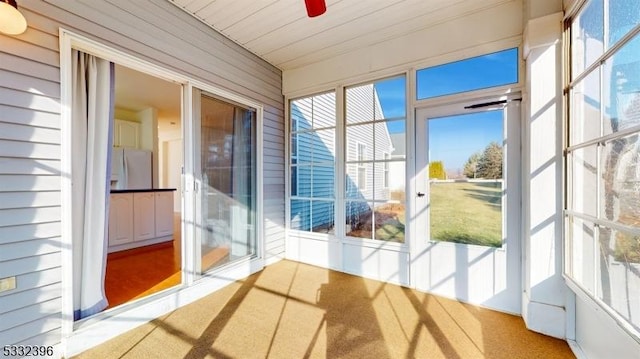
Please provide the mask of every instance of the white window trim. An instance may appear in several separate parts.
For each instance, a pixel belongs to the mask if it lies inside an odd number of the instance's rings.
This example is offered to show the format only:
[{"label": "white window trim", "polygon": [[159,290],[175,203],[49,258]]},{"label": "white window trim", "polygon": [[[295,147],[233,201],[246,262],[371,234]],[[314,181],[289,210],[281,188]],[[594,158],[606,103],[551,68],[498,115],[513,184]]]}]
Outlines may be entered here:
[{"label": "white window trim", "polygon": [[[598,298],[595,293],[591,293],[568,272],[573,261],[570,244],[573,240],[569,236],[569,229],[565,227],[563,245],[565,251],[563,267],[563,275],[565,282],[576,295],[591,306],[595,310],[601,310],[605,313],[634,340],[640,344],[640,330],[634,328],[630,322],[615,311],[613,307]],[[567,77],[564,83],[565,95],[565,103],[572,103],[566,99],[572,93],[572,89],[591,74],[595,69],[602,68],[606,62],[611,60],[620,50],[634,38],[640,35],[640,26],[636,25],[623,36],[612,46],[605,47],[599,57],[589,64],[584,64],[583,68],[580,73],[573,74],[573,78]],[[602,218],[593,218],[581,212],[573,212],[570,207],[572,205],[571,196],[573,183],[571,177],[571,164],[566,160],[565,165],[566,178],[564,188],[569,197],[564,206],[564,218],[565,222],[571,216],[614,229],[620,225]],[[634,134],[640,135],[640,130],[638,126],[598,137],[594,139],[566,146],[564,156],[565,160],[569,159],[572,153],[579,149],[595,144],[598,146],[596,150],[599,154],[602,143]],[[565,32],[569,30],[576,19],[589,4],[588,0],[576,1],[566,13],[565,18]],[[570,36],[566,36],[567,40],[564,65],[570,75],[572,68],[571,57],[572,45]],[[571,130],[570,121],[574,111],[567,105],[565,118],[566,134],[571,137]],[[607,16],[603,20],[603,43],[608,45],[609,33],[607,23]],[[602,180],[601,173],[601,163],[598,157],[597,165],[598,169],[598,181]],[[601,199],[599,194],[596,198],[596,207],[599,212]],[[603,97],[603,83],[600,79],[600,96]],[[595,250],[594,262],[597,262],[599,250]],[[598,243],[597,231],[594,240],[594,246]],[[604,106],[604,101],[601,101],[601,106]],[[597,265],[595,271],[600,270]],[[609,9],[605,8],[605,14]],[[609,3],[605,2],[605,6]]]},{"label": "white window trim", "polygon": [[[314,167],[322,166],[326,167],[333,165],[335,174],[338,158],[334,155],[334,162],[324,161],[317,162],[313,160],[301,166],[298,159],[296,166],[291,166],[291,158],[299,159],[299,139],[296,140],[296,156],[292,156],[291,139],[294,134],[312,134],[327,130],[334,130],[334,154],[337,150],[338,132],[338,118],[336,115],[335,124],[332,126],[314,128],[311,122],[311,128],[300,131],[297,122],[294,129],[293,120],[291,117],[291,107],[294,102],[301,99],[310,98],[311,102],[312,121],[313,123],[313,113],[315,108],[314,99],[315,96],[330,94],[335,94],[337,104],[337,93],[334,89],[292,98],[285,98],[286,109],[285,110],[285,125],[289,130],[285,141],[286,145],[286,157],[285,184],[287,187],[285,199],[285,228],[288,239],[291,233],[295,233],[299,236],[321,239],[330,239],[335,238],[335,231],[337,227],[337,222],[335,222],[337,209],[336,206],[337,181],[334,181],[334,197],[313,197],[313,183],[311,183],[310,196],[301,196],[299,192],[300,167],[306,167],[310,169],[312,177]],[[313,231],[313,201],[332,202],[334,205],[334,234]],[[309,224],[310,228],[308,231],[291,228],[291,200],[309,201],[310,205],[309,212],[310,220]],[[293,195],[291,189],[291,175],[294,167],[297,172],[296,179],[296,194]]]},{"label": "white window trim", "polygon": [[[61,177],[61,251],[62,315],[61,326],[62,348],[64,356],[71,356],[185,305],[250,274],[262,269],[265,264],[263,186],[263,107],[260,103],[160,66],[60,27],[59,32],[61,95],[61,160],[60,167]],[[195,130],[192,126],[193,111],[191,106],[193,89],[197,88],[234,102],[256,109],[256,170],[258,174],[256,186],[256,258],[236,263],[220,270],[225,272],[224,277],[205,279],[195,284],[195,275],[189,270],[182,271],[182,284],[160,293],[114,308],[107,313],[103,312],[80,321],[73,321],[73,294],[72,215],[72,202],[71,197],[73,189],[71,180],[72,166],[72,124],[71,120],[72,88],[71,74],[72,49],[80,50],[152,76],[182,85],[182,116],[185,120],[184,143],[192,143]],[[185,152],[184,198],[182,205],[183,215],[193,219],[195,206],[193,192],[196,182],[192,175],[192,149]],[[183,267],[187,268],[196,261],[190,251],[185,251],[196,244],[191,241],[183,241]],[[182,238],[195,238],[192,226],[183,227]]]},{"label": "white window trim", "polygon": [[[296,138],[295,155],[292,153],[294,153],[290,148],[290,161],[294,159],[296,160],[296,166],[292,166],[289,161],[291,171],[295,171],[296,173],[295,192],[293,195],[292,186],[288,186],[289,191],[291,197],[297,197],[299,189],[299,172],[298,168],[299,164],[298,160],[299,148],[299,141],[298,134],[299,126],[297,122],[291,122],[295,128],[291,128],[290,141],[295,134]],[[291,176],[292,172],[288,175]],[[288,142],[291,143],[291,141]]]}]

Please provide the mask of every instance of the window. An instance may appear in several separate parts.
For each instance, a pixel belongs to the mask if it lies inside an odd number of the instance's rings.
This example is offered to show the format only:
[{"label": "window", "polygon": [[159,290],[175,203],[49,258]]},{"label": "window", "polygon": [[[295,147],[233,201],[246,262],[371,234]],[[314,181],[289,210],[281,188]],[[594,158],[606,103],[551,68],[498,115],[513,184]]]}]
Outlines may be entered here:
[{"label": "window", "polygon": [[417,99],[419,100],[504,85],[518,83],[518,48],[513,48],[506,50],[423,69],[417,71]]},{"label": "window", "polygon": [[565,272],[570,279],[623,324],[633,334],[640,338],[640,220],[640,128],[640,3],[633,1],[613,1],[591,0],[569,22],[571,62],[571,78],[567,88],[569,108],[569,115],[567,159],[566,250]]},{"label": "window", "polygon": [[503,200],[505,193],[503,170],[504,166],[504,109],[486,111],[432,118],[428,120],[429,191],[430,196],[429,221],[431,240],[494,247],[501,247],[503,242],[503,227],[504,217]]},{"label": "window", "polygon": [[[398,242],[404,242],[405,210],[405,182],[404,177],[405,159],[404,146],[406,114],[406,81],[404,77],[396,77],[362,85],[346,88],[345,93],[345,130],[346,134],[345,169],[346,176],[345,181],[346,198],[345,211],[346,234],[351,237]],[[394,167],[394,181],[390,181],[389,170]],[[398,148],[393,159],[389,155]]]},{"label": "window", "polygon": [[290,198],[290,228],[305,231],[332,233],[334,229],[334,200],[335,172],[335,128],[336,124],[335,113],[335,93],[331,92],[290,101],[291,135],[290,140],[291,145],[289,162],[291,187]]},{"label": "window", "polygon": [[257,115],[255,110],[234,104],[206,93],[200,93],[200,135],[202,183],[201,215],[203,219],[202,238],[200,245],[201,265],[201,273],[240,259],[255,256],[257,247],[256,226],[256,153],[257,149],[256,134]]}]

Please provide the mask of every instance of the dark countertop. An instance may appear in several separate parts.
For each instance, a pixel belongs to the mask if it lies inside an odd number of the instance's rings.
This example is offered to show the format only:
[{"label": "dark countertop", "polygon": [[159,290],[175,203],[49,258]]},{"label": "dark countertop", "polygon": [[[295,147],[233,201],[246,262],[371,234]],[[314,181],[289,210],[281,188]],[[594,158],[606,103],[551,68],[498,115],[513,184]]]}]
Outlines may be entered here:
[{"label": "dark countertop", "polygon": [[155,188],[153,189],[113,189],[109,192],[112,193],[131,193],[150,192],[165,192],[174,191],[177,189],[173,188]]}]

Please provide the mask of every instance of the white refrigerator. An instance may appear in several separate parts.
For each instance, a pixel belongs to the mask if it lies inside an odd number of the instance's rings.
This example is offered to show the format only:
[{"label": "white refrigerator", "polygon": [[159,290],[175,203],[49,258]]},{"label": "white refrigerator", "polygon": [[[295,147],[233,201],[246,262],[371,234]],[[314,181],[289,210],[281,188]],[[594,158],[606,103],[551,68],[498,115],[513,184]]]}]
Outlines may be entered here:
[{"label": "white refrigerator", "polygon": [[114,148],[112,155],[112,179],[116,180],[115,189],[152,189],[152,152],[147,150],[132,149],[126,148]]}]

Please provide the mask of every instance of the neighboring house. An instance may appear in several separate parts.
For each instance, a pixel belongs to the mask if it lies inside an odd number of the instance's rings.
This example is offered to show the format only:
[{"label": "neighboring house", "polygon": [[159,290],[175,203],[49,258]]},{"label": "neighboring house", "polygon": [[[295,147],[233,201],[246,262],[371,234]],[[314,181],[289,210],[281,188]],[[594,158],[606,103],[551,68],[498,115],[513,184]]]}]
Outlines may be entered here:
[{"label": "neighboring house", "polygon": [[[327,14],[310,20],[305,14],[302,0],[254,1],[174,0],[16,1],[29,26],[24,34],[0,33],[0,346],[52,346],[52,357],[69,357],[185,305],[285,258],[450,297],[521,316],[529,329],[569,341],[580,357],[635,358],[640,351],[640,258],[627,256],[638,252],[638,182],[640,175],[638,138],[638,48],[640,40],[640,2],[628,0],[608,1],[587,0],[329,1]],[[106,199],[107,160],[83,161],[108,146],[111,86],[99,86],[100,109],[90,113],[78,93],[89,94],[74,75],[93,72],[72,71],[81,54],[101,63],[100,79],[108,83],[113,62],[180,87],[180,142],[162,150],[173,153],[174,182],[180,182],[182,249],[180,286],[105,313],[84,302],[84,291],[101,291],[100,270],[85,272],[82,266],[101,263],[84,244],[104,246]],[[488,107],[500,107],[505,115],[506,185],[504,247],[496,248],[432,242],[428,237],[429,198],[426,178],[425,124],[429,119]],[[463,85],[457,92],[431,97],[419,96],[420,71],[507,50],[516,51],[514,66],[516,82],[469,89],[454,73],[428,83],[434,90],[452,81]],[[331,223],[373,211],[378,202],[395,201],[406,213],[407,237],[395,243],[349,236],[347,223]],[[373,83],[396,76],[404,79],[405,134],[389,133]],[[231,243],[238,260],[209,274],[199,268],[204,232],[228,231],[228,238],[251,237],[251,243]],[[215,114],[201,119],[204,96],[238,109],[233,129],[206,142],[204,126],[217,133]],[[610,99],[602,98],[617,91],[626,102],[619,107],[629,123],[606,127]],[[228,171],[224,181],[236,187],[216,192],[216,200],[209,208],[210,180],[222,170]],[[316,94],[331,94],[313,107],[324,112],[322,117],[302,106],[305,99],[320,97]],[[216,204],[233,228],[211,222]],[[104,131],[84,128],[83,117],[108,119],[96,122]],[[406,199],[394,198],[395,190],[406,190]],[[385,168],[386,158],[404,160]],[[348,101],[350,91],[362,101]],[[226,156],[225,162],[203,157]],[[611,152],[617,161],[602,159]]]},{"label": "neighboring house", "polygon": [[[295,99],[291,105],[291,128],[292,132],[291,149],[291,194],[292,198],[291,213],[291,224],[294,228],[316,232],[332,232],[334,225],[334,202],[323,200],[333,198],[335,190],[335,125],[335,99],[330,95],[326,94],[309,98]],[[392,151],[391,139],[386,123],[375,123],[376,120],[383,120],[384,116],[374,84],[370,84],[350,89],[349,94],[354,100],[353,105],[347,108],[346,118],[349,123],[374,122],[369,124],[351,126],[347,131],[347,163],[352,163],[347,165],[346,197],[363,203],[357,206],[351,206],[348,216],[371,210],[366,199],[389,200],[388,169],[383,166],[365,162],[354,162],[389,158]]]},{"label": "neighboring house", "polygon": [[[389,178],[389,188],[391,192],[400,190],[404,191],[405,185],[404,176],[398,176],[397,174],[405,173],[406,169],[405,162],[391,162],[388,171],[390,173]],[[393,150],[390,155],[390,159],[406,159],[406,137],[405,133],[395,133],[390,134]]]}]

